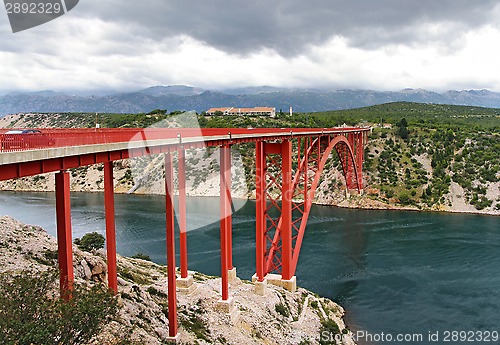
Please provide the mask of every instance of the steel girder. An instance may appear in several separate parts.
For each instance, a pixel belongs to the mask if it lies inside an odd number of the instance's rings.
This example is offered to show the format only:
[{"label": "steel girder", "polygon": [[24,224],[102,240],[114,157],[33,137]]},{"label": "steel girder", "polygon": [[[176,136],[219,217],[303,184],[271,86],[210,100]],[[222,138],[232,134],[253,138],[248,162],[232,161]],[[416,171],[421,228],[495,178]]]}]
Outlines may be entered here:
[{"label": "steel girder", "polygon": [[272,272],[281,274],[283,280],[289,280],[295,274],[302,242],[314,195],[327,160],[333,149],[337,152],[347,189],[362,192],[362,168],[365,137],[363,132],[300,138],[297,139],[297,165],[290,186],[287,181],[288,176],[292,176],[292,162],[287,156],[291,149],[291,144],[285,148],[286,140],[281,143],[257,143],[256,157],[257,161],[256,169],[257,181],[256,187],[257,207],[257,279],[262,281],[265,275]]}]

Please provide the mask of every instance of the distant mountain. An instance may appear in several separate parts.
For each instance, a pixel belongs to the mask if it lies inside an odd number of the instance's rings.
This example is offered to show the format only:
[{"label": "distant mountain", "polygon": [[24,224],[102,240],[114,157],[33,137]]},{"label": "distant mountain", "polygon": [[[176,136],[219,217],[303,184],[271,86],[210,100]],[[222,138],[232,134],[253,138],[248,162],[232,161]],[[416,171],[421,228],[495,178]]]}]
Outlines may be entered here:
[{"label": "distant mountain", "polygon": [[198,88],[181,85],[173,85],[171,86],[155,86],[144,89],[138,92],[146,95],[158,97],[163,96],[169,95],[188,96],[199,95],[205,90]]},{"label": "distant mountain", "polygon": [[68,94],[48,91],[25,93],[17,92],[0,96],[0,117],[8,114],[24,112],[92,112],[129,113],[148,112],[154,109],[181,110],[193,110],[201,112],[212,107],[232,106],[239,107],[269,106],[287,112],[291,105],[295,111],[303,112],[348,109],[399,101],[476,106],[495,108],[500,108],[500,93],[496,93],[486,90],[475,90],[449,91],[440,93],[419,89],[406,89],[396,92],[389,91],[357,90],[325,90],[276,88],[267,86],[225,90],[221,91],[211,91],[193,87],[180,85],[171,86],[156,86],[133,92],[128,92],[106,95],[88,96],[77,93]]},{"label": "distant mountain", "polygon": [[291,89],[284,88],[280,88],[268,86],[259,86],[255,87],[248,87],[240,88],[224,89],[219,92],[231,95],[252,95],[264,93],[270,93],[286,91],[290,90]]}]

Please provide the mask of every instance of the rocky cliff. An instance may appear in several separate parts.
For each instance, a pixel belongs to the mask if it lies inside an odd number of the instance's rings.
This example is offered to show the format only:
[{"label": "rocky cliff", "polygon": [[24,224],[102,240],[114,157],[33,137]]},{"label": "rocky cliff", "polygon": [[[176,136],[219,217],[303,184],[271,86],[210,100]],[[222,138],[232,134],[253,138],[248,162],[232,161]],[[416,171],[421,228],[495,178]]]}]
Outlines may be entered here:
[{"label": "rocky cliff", "polygon": [[[344,312],[342,307],[327,299],[300,288],[295,293],[270,285],[265,296],[255,295],[253,283],[237,279],[230,285],[230,295],[235,299],[236,313],[231,316],[217,310],[216,305],[220,297],[221,278],[207,276],[197,272],[190,272],[194,277],[196,290],[190,294],[178,293],[179,336],[178,343],[183,344],[311,344],[326,343],[334,339],[342,339],[342,344],[354,344],[342,319]],[[166,268],[145,260],[126,258],[118,256],[119,308],[118,316],[108,322],[101,333],[92,340],[90,344],[166,344],[168,333],[167,302],[168,294]],[[14,274],[23,270],[43,271],[57,266],[57,245],[55,239],[39,227],[23,224],[9,217],[0,217],[0,272]],[[106,273],[105,254],[102,250],[91,253],[82,251],[74,247],[74,267],[76,280],[90,284],[106,284],[107,278]]]}]

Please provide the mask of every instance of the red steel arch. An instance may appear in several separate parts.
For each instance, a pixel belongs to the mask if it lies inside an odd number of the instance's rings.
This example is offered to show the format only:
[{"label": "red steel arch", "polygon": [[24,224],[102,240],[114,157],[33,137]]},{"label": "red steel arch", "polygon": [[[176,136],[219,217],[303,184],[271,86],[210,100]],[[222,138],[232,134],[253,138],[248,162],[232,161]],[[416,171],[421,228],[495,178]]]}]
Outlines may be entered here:
[{"label": "red steel arch", "polygon": [[[302,242],[314,195],[327,160],[334,148],[338,155],[346,182],[347,189],[362,192],[362,175],[363,147],[365,136],[362,132],[343,135],[324,135],[313,137],[299,138],[297,143],[298,165],[292,182],[287,180],[292,171],[287,171],[290,164],[286,162],[288,154],[286,146],[291,148],[291,145],[281,144],[281,150],[277,149],[277,145],[272,146],[263,144],[263,149],[257,149],[257,180],[264,179],[261,187],[265,185],[265,193],[257,194],[258,208],[264,209],[264,215],[257,219],[257,227],[262,229],[257,229],[257,244],[262,243],[261,248],[257,248],[257,279],[261,282],[266,274],[276,272],[281,274],[283,280],[289,280],[295,274]],[[281,176],[276,170],[278,165],[282,166]],[[264,235],[259,240],[259,233]],[[256,187],[259,188],[259,180]],[[259,168],[259,158],[261,163]]]}]

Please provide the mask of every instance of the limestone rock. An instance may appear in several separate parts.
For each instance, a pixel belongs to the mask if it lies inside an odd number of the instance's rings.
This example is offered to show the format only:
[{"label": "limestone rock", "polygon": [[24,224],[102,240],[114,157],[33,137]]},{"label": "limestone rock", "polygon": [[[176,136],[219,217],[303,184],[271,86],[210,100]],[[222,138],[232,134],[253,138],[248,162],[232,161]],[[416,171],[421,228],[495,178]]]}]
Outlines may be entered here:
[{"label": "limestone rock", "polygon": [[[241,344],[296,344],[303,343],[318,344],[322,328],[322,320],[329,319],[336,323],[341,331],[346,332],[344,344],[353,344],[343,321],[344,309],[326,298],[319,298],[307,290],[300,288],[293,294],[279,287],[268,285],[266,296],[256,295],[253,283],[236,278],[230,285],[230,295],[234,301],[236,317],[217,310],[221,292],[221,279],[217,277],[210,277],[197,272],[190,272],[198,289],[192,294],[177,294],[178,319],[179,323],[178,342],[182,344],[210,344],[214,343]],[[167,275],[165,267],[144,260],[127,258],[117,256],[119,291],[119,312],[117,317],[106,324],[103,330],[88,345],[114,344],[123,343],[157,345],[167,343],[169,330]],[[38,271],[56,267],[57,247],[55,239],[39,227],[23,224],[9,217],[0,217],[0,272],[7,271],[14,272],[27,269]],[[103,258],[104,252],[87,253],[73,247],[75,280],[89,284],[100,284],[106,281],[106,264]],[[57,283],[54,288],[57,294]]]}]

